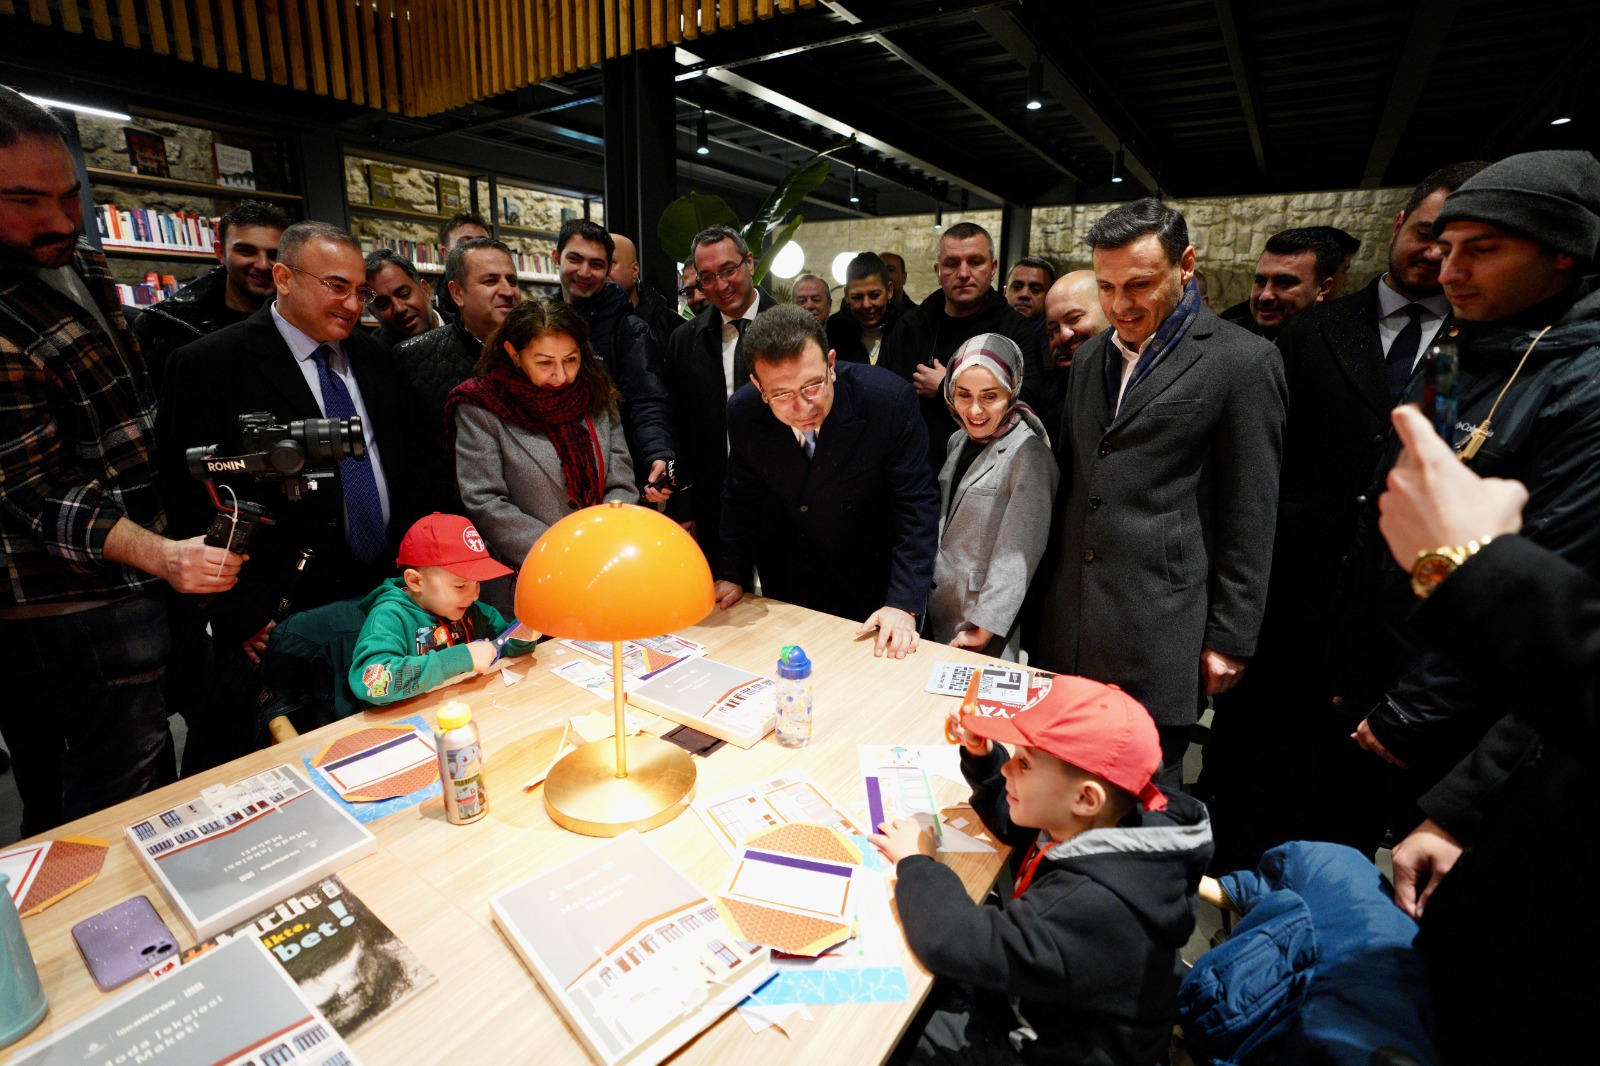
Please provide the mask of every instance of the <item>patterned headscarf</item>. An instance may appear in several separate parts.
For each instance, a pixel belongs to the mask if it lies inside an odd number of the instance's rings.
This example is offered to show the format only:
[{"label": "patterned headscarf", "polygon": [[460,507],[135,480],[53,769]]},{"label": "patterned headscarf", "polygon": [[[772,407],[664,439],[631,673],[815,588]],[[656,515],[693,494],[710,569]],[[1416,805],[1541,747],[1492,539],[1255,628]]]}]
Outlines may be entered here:
[{"label": "patterned headscarf", "polygon": [[954,392],[958,376],[965,370],[978,367],[989,370],[1001,386],[1009,391],[1010,405],[1001,423],[989,439],[996,440],[1010,432],[1020,421],[1024,421],[1048,446],[1050,438],[1042,422],[1028,405],[1018,399],[1024,375],[1024,360],[1020,347],[1008,337],[994,332],[974,336],[960,345],[951,358],[943,383],[943,398],[957,422],[964,425],[955,407]]}]

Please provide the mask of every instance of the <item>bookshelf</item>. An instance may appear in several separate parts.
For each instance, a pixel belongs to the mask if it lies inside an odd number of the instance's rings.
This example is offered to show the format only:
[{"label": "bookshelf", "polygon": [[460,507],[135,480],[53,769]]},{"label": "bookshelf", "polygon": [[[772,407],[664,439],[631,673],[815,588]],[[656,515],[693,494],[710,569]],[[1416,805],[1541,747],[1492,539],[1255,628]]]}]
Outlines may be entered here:
[{"label": "bookshelf", "polygon": [[293,219],[302,215],[303,197],[296,191],[286,139],[251,130],[152,112],[140,112],[127,121],[82,115],[76,118],[96,213],[85,226],[97,226],[111,269],[127,304],[153,303],[215,266],[215,220],[243,198],[275,202]]},{"label": "bookshelf", "polygon": [[[470,210],[475,199],[480,214],[491,222],[491,228],[512,250],[523,288],[547,293],[558,284],[552,252],[559,227],[567,218],[584,217],[586,201],[501,177],[485,175],[366,150],[346,152],[344,162],[346,199],[351,231],[369,251],[384,246],[410,258],[423,275],[442,276],[444,255],[438,243],[438,226],[453,213]],[[587,201],[590,216],[595,217],[596,200]]]}]

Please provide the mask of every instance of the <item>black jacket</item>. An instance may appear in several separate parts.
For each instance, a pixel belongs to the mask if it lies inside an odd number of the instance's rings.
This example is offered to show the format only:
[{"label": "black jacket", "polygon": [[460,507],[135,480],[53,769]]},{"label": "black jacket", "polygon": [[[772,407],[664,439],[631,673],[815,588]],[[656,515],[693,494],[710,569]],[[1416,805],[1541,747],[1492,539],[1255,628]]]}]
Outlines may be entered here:
[{"label": "black jacket", "polygon": [[[680,521],[692,520],[695,524],[695,537],[715,573],[720,547],[720,520],[728,447],[726,410],[729,399],[722,357],[721,315],[713,306],[676,329],[667,348],[665,379],[671,396],[678,464],[677,480],[680,487],[670,499],[667,512]],[[758,309],[763,312],[776,304],[770,295],[757,289]]]},{"label": "black jacket", "polygon": [[750,588],[753,568],[760,571],[764,595],[843,617],[862,620],[884,605],[922,615],[931,583],[938,538],[939,492],[923,461],[926,445],[912,389],[882,367],[837,364],[833,405],[817,436],[815,455],[807,460],[791,428],[778,420],[750,383],[739,389],[727,403],[728,462],[721,517],[721,551],[713,575]]},{"label": "black jacket", "polygon": [[644,485],[653,461],[675,458],[671,403],[663,379],[664,353],[648,323],[636,313],[625,291],[609,280],[597,294],[576,307],[590,325],[592,346],[621,393],[621,413],[638,484]]},{"label": "black jacket", "polygon": [[227,276],[224,268],[219,265],[194,280],[168,299],[144,308],[132,321],[132,328],[144,355],[154,388],[160,392],[168,359],[176,349],[228,326],[245,320],[250,314],[228,308],[225,302]]},{"label": "black jacket", "polygon": [[[1545,309],[1550,317],[1541,322],[1540,308],[1505,323],[1460,323],[1453,328],[1460,351],[1458,441],[1486,417],[1536,333],[1553,318],[1556,323],[1534,349],[1493,416],[1492,435],[1469,465],[1480,476],[1519,479],[1531,493],[1523,517],[1523,535],[1594,575],[1600,569],[1600,372],[1600,295],[1586,282],[1575,295]],[[1377,529],[1377,498],[1399,448],[1392,440],[1373,481],[1351,558],[1350,587],[1334,661],[1348,665],[1340,694],[1357,717],[1371,710],[1369,725],[1388,750],[1415,767],[1423,787],[1439,779],[1479,742],[1500,711],[1449,660],[1420,646],[1407,621],[1416,604],[1407,572],[1395,563]],[[1412,381],[1406,400],[1421,399],[1422,375]]]},{"label": "black jacket", "polygon": [[[868,354],[863,341],[861,327],[846,306],[828,317],[826,324],[826,333],[829,345],[834,351],[838,360],[862,364],[869,364]],[[899,320],[898,312],[894,305],[890,303],[882,323],[883,337],[879,352],[879,365],[887,365],[888,340]]]},{"label": "black jacket", "polygon": [[674,331],[687,320],[678,312],[676,301],[666,299],[647,286],[640,283],[637,290],[639,298],[633,312],[648,324],[664,352]]},{"label": "black jacket", "polygon": [[[1422,799],[1423,810],[1467,847],[1424,910],[1419,943],[1428,966],[1439,1043],[1448,1063],[1556,1062],[1584,1045],[1595,985],[1590,954],[1600,932],[1590,894],[1600,870],[1600,832],[1590,816],[1600,763],[1600,586],[1591,575],[1525,537],[1501,537],[1447,578],[1415,612],[1414,626],[1426,646],[1447,656],[1497,710],[1507,711],[1468,759]],[[1483,917],[1531,890],[1537,891],[1541,921],[1507,923],[1485,922]],[[1493,974],[1549,975],[1546,979],[1498,981],[1485,978]],[[1486,1017],[1517,1018],[1514,1026],[1483,1025]],[[1588,975],[1575,980],[1554,977],[1562,973]]]},{"label": "black jacket", "polygon": [[[415,402],[381,343],[357,331],[343,342],[371,425],[389,498],[388,550],[368,566],[356,560],[345,543],[343,494],[336,475],[298,501],[288,501],[277,488],[244,475],[223,479],[241,498],[262,504],[271,511],[277,523],[257,530],[249,546],[249,558],[234,589],[214,598],[209,618],[219,647],[231,647],[262,628],[269,619],[301,549],[311,547],[317,555],[296,588],[295,609],[304,609],[363,594],[394,573],[393,559],[400,539],[423,510],[413,470],[419,441],[410,424]],[[270,304],[245,321],[176,350],[157,417],[158,468],[170,519],[169,533],[179,539],[205,532],[217,510],[187,466],[184,455],[187,448],[216,444],[222,457],[242,454],[238,414],[269,411],[277,423],[322,417],[319,404],[273,321]]]},{"label": "black jacket", "polygon": [[[1092,830],[1048,847],[1023,895],[997,908],[973,903],[955,871],[923,855],[910,856],[898,863],[897,907],[912,952],[932,973],[1009,995],[1038,1040],[1022,1044],[1024,1062],[1144,1066],[1166,1060],[1184,966],[1178,954],[1194,930],[1195,893],[1211,852],[1210,830],[1204,806],[1183,793],[1167,793],[1169,806],[1159,813],[1135,809],[1116,828]],[[1035,841],[1040,831],[1011,823],[1001,768],[1009,755],[997,744],[988,756],[976,759],[962,749],[962,770],[972,788],[972,806],[996,838],[1020,850]]]},{"label": "black jacket", "polygon": [[[944,312],[944,292],[938,289],[900,319],[892,334],[886,338],[879,362],[909,381],[918,365],[931,366],[935,360],[948,367],[952,355],[963,342],[982,333],[1001,333],[1016,342],[1023,353],[1024,371],[1021,399],[1029,404],[1048,428],[1059,425],[1059,412],[1050,408],[1045,375],[1045,364],[1037,330],[1021,314],[1012,309],[1000,293],[990,289],[979,312],[962,318],[952,318]],[[943,398],[937,395],[920,401],[930,441],[928,462],[935,474],[943,467],[952,420]]]},{"label": "black jacket", "polygon": [[443,416],[446,399],[454,388],[472,375],[474,366],[482,354],[483,346],[456,319],[394,346],[392,356],[409,389],[415,404],[415,431],[419,439],[420,463],[416,475],[435,506],[460,512],[459,506],[450,507],[456,496],[453,451]]}]

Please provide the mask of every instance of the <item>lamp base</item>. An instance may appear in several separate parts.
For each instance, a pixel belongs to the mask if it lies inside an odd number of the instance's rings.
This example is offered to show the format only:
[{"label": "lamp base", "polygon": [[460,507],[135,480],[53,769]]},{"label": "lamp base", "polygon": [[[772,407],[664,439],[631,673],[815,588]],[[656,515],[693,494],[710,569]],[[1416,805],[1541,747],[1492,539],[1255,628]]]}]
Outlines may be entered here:
[{"label": "lamp base", "polygon": [[587,836],[612,837],[632,829],[645,831],[670,821],[687,808],[693,793],[697,773],[691,755],[681,748],[653,736],[626,737],[628,777],[616,777],[616,747],[613,738],[587,744],[566,755],[553,766],[544,784],[545,803],[552,819],[564,828]]}]

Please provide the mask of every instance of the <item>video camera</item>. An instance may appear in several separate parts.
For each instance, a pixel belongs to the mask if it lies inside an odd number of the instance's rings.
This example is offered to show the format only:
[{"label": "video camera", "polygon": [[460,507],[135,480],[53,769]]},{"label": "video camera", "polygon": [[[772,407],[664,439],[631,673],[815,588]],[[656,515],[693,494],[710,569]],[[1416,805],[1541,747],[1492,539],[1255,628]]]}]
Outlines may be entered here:
[{"label": "video camera", "polygon": [[223,458],[216,455],[217,444],[187,449],[184,456],[192,475],[204,484],[218,512],[205,536],[205,543],[243,553],[257,524],[274,524],[269,510],[258,504],[236,498],[226,505],[218,494],[213,477],[248,472],[256,481],[278,484],[289,501],[299,501],[305,492],[316,491],[322,479],[335,477],[339,461],[366,459],[363,425],[358,415],[343,419],[304,419],[277,426],[270,412],[253,412],[238,416],[245,454]]}]

